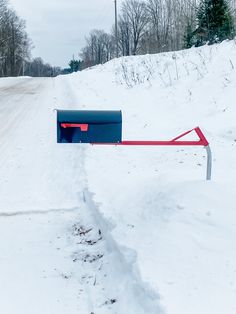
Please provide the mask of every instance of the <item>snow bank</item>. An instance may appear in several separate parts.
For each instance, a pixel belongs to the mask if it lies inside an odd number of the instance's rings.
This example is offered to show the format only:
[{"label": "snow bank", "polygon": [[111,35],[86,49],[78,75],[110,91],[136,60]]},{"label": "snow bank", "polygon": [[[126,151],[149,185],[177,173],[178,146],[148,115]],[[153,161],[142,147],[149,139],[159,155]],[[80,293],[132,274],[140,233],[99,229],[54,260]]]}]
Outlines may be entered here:
[{"label": "snow bank", "polygon": [[[154,139],[159,140],[170,139],[182,132],[198,125],[202,128],[210,142],[213,153],[213,181],[205,182],[206,155],[203,148],[139,147],[88,147],[85,152],[86,156],[87,187],[95,194],[94,198],[100,205],[99,209],[114,226],[112,233],[114,238],[121,247],[135,250],[137,255],[136,263],[143,281],[147,281],[161,296],[161,304],[169,314],[184,314],[235,313],[236,272],[235,268],[236,256],[234,248],[236,208],[234,197],[235,191],[236,163],[236,129],[235,125],[236,107],[234,102],[236,79],[236,42],[227,41],[222,44],[163,54],[121,58],[67,77],[78,109],[123,109],[123,139]],[[124,256],[127,249],[123,249]]]},{"label": "snow bank", "polygon": [[[236,45],[234,41],[227,41],[222,44],[163,54],[121,58],[76,74],[56,78],[22,79],[0,79],[0,118],[2,122],[0,133],[1,154],[0,187],[1,256],[0,261],[0,304],[5,314],[24,313],[47,314],[54,313],[141,314],[158,314],[162,313],[181,314],[236,314],[235,294],[236,290],[236,257],[234,240],[236,236],[236,207],[235,203],[236,153],[236,107],[234,103],[236,78]],[[131,140],[148,139],[158,140],[171,139],[183,132],[196,126],[200,126],[210,142],[213,154],[213,181],[205,182],[206,162],[206,151],[200,147],[130,147],[71,145],[57,145],[56,140],[56,120],[54,109],[118,109],[123,111],[123,139]]]}]

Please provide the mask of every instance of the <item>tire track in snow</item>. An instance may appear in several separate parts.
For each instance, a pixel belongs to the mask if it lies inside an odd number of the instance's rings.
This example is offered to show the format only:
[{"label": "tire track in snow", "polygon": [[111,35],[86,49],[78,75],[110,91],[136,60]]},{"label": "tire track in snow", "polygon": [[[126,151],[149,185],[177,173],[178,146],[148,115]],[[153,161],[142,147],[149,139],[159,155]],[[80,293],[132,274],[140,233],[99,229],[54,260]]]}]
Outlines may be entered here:
[{"label": "tire track in snow", "polygon": [[[75,225],[75,229],[80,238],[80,244],[84,247],[82,256],[75,253],[75,261],[79,260],[86,269],[86,276],[84,279],[91,305],[93,305],[92,312],[99,314],[111,313],[124,314],[122,313],[131,314],[135,313],[142,314],[158,314],[163,313],[159,303],[159,297],[146,283],[142,282],[138,271],[135,267],[136,257],[133,251],[126,248],[122,250],[113,238],[111,234],[111,227],[104,217],[100,214],[98,206],[94,203],[92,195],[86,188],[83,192],[84,208],[87,217],[84,217],[85,221],[78,225]],[[98,290],[98,297],[93,297],[97,295],[93,290]],[[126,254],[124,255],[123,250]]]},{"label": "tire track in snow", "polygon": [[[127,248],[120,248],[112,236],[111,231],[112,227],[101,214],[98,205],[94,203],[92,195],[87,188],[87,177],[85,169],[86,146],[78,146],[74,145],[76,155],[76,147],[79,161],[76,166],[79,170],[79,179],[77,184],[79,185],[79,196],[80,219],[72,228],[72,233],[76,244],[73,256],[73,261],[78,264],[80,269],[84,269],[80,281],[84,288],[81,292],[81,298],[87,298],[88,306],[91,314],[162,314],[163,310],[160,306],[159,295],[150,288],[147,284],[143,282],[136,267],[136,256],[135,252]],[[71,85],[70,77],[68,77],[68,81],[64,78],[67,88],[70,92],[66,98],[64,108],[77,109],[80,102],[77,95]]]},{"label": "tire track in snow", "polygon": [[0,212],[0,217],[10,217],[21,216],[38,215],[44,215],[52,213],[62,213],[78,211],[78,209],[76,206],[75,208],[61,209],[57,209],[39,210],[31,210],[33,211],[28,210],[24,211],[25,210],[14,212]]},{"label": "tire track in snow", "polygon": [[81,298],[87,298],[88,306],[91,313],[98,314],[162,314],[163,312],[160,306],[159,297],[147,284],[143,282],[135,265],[136,259],[135,252],[129,249],[120,247],[113,238],[111,233],[112,227],[108,221],[103,217],[99,210],[99,206],[93,201],[93,197],[86,187],[87,180],[84,165],[86,148],[82,147],[80,151],[80,161],[78,165],[80,172],[79,182],[80,186],[79,198],[80,220],[73,225],[72,232],[76,245],[72,256],[73,262],[78,264],[80,269],[84,270],[79,282],[83,285],[84,289],[81,293]]},{"label": "tire track in snow", "polygon": [[[16,131],[20,129],[22,124],[34,115],[34,110],[32,110],[34,99],[32,99],[32,95],[40,94],[43,87],[43,83],[42,80],[32,79],[30,79],[19,83],[15,83],[7,87],[1,87],[0,90],[1,103],[0,110],[0,118],[3,122],[0,129],[0,136],[1,150],[5,153],[0,155],[1,161],[2,166],[8,158],[13,142],[16,146],[15,135]],[[24,106],[22,106],[23,100],[25,101]]]}]

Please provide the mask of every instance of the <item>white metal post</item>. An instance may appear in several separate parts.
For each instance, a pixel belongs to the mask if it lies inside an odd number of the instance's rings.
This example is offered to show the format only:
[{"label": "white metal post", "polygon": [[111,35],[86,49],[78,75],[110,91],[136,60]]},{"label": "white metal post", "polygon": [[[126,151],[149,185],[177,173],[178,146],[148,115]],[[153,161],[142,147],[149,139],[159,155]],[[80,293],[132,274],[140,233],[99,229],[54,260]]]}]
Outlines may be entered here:
[{"label": "white metal post", "polygon": [[212,166],[212,153],[209,145],[208,145],[206,146],[205,146],[207,153],[207,167],[206,180],[211,180]]}]

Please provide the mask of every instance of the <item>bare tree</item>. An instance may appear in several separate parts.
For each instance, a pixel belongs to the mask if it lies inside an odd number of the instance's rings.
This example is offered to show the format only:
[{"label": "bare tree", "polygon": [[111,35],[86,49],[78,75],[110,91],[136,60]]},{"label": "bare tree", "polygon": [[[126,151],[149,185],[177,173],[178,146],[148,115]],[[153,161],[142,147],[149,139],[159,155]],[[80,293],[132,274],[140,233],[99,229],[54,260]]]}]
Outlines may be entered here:
[{"label": "bare tree", "polygon": [[131,53],[131,30],[127,14],[126,15],[123,11],[123,15],[120,15],[118,25],[118,31],[119,49],[121,51],[121,56],[129,56]]},{"label": "bare tree", "polygon": [[115,49],[113,36],[104,32],[103,30],[93,30],[90,34],[86,39],[86,46],[82,49],[81,56],[84,62],[85,66],[91,66],[107,62],[115,56]]},{"label": "bare tree", "polygon": [[43,63],[45,62],[41,59],[43,58],[35,58],[31,61],[29,61],[25,62],[24,67],[24,74],[28,76],[37,77],[53,77],[58,75],[61,73],[61,69],[58,67],[54,67],[47,63]]},{"label": "bare tree", "polygon": [[3,0],[0,0],[0,76],[16,76],[21,74],[23,70],[23,65],[25,60],[29,59],[30,53],[30,47],[31,43],[25,30],[25,22],[17,16],[13,10],[8,7],[7,1]]},{"label": "bare tree", "polygon": [[131,51],[133,55],[137,54],[140,47],[140,43],[145,33],[148,22],[148,16],[147,11],[146,4],[144,1],[136,0],[125,0],[122,4],[122,15],[124,20],[128,22],[129,27],[132,40],[132,44]]},{"label": "bare tree", "polygon": [[[119,55],[124,56],[149,53],[154,53],[179,50],[187,47],[191,47],[192,43],[191,38],[192,34],[197,27],[197,13],[200,0],[123,0],[118,21],[118,33]],[[114,43],[115,33],[113,28],[110,34],[103,35],[104,31],[93,31],[87,39],[87,46],[83,48],[81,56],[83,57],[85,67],[105,62],[116,56],[114,52]],[[229,0],[234,20],[236,28],[236,0]]]},{"label": "bare tree", "polygon": [[147,6],[149,17],[150,31],[153,36],[155,43],[154,48],[155,52],[169,51],[178,50],[183,48],[184,37],[188,25],[192,25],[194,28],[196,17],[196,0],[147,0]]}]

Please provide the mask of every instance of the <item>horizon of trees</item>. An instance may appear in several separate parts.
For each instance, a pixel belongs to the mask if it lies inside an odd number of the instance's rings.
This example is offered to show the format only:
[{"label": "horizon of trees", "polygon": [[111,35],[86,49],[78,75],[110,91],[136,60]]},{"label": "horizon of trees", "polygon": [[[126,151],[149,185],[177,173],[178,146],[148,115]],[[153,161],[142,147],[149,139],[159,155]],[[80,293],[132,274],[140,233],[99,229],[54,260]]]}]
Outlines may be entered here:
[{"label": "horizon of trees", "polygon": [[45,63],[41,58],[37,58],[31,59],[31,51],[33,47],[32,42],[28,35],[26,31],[26,24],[24,20],[19,17],[16,13],[9,5],[8,0],[0,0],[0,77],[15,76],[33,76],[37,77],[44,76],[55,76],[60,74],[61,70],[59,67],[52,67],[49,63]]},{"label": "horizon of trees", "polygon": [[[235,0],[132,0],[123,0],[121,4],[121,8],[118,20],[118,56],[126,56],[144,54],[149,54],[180,50],[186,48],[219,42],[225,39],[231,39],[235,37],[236,14]],[[116,50],[115,29],[113,25],[111,32],[107,33],[103,30],[92,30],[89,35],[85,38],[86,44],[81,51],[80,56],[83,61],[83,68],[106,62],[116,57]]]},{"label": "horizon of trees", "polygon": [[[118,18],[118,56],[125,56],[173,51],[194,46],[199,46],[207,43],[212,44],[227,39],[231,39],[235,36],[236,16],[236,0],[123,0]],[[81,60],[70,60],[68,68],[53,67],[49,63],[45,63],[41,58],[31,58],[32,42],[27,33],[25,21],[21,19],[9,5],[8,0],[0,0],[0,77],[11,76],[54,76],[76,72],[88,67],[104,63],[116,57],[116,48],[115,27],[113,26],[110,33],[96,29],[91,31],[89,35],[85,38],[86,44],[82,49],[80,54]]]}]

